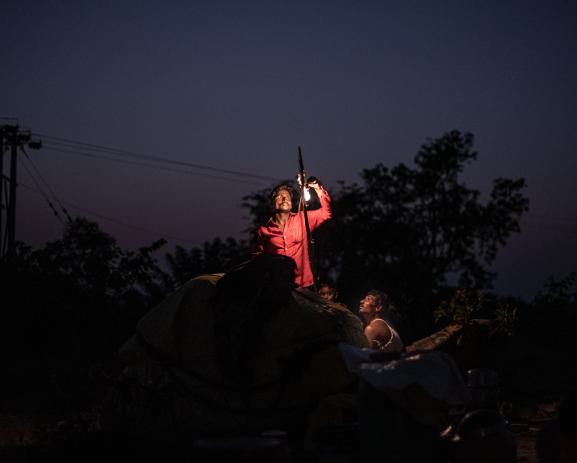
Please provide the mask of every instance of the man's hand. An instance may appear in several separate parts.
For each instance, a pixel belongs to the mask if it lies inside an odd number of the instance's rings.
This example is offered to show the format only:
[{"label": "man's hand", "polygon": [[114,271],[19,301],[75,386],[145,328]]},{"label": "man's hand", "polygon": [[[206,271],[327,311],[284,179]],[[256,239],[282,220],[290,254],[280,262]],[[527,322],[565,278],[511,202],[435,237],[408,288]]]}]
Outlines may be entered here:
[{"label": "man's hand", "polygon": [[310,177],[307,181],[307,187],[312,188],[314,189],[318,196],[321,194],[322,188],[316,177]]}]

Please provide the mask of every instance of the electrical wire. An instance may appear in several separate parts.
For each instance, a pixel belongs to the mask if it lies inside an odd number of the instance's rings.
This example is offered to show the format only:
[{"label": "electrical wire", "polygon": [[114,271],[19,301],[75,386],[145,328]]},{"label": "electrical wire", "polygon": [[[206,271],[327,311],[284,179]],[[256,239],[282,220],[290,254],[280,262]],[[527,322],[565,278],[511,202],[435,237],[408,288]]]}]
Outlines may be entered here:
[{"label": "electrical wire", "polygon": [[69,148],[81,149],[102,152],[119,156],[127,156],[149,161],[183,166],[197,169],[206,170],[255,179],[269,181],[278,181],[278,178],[233,170],[214,167],[206,165],[171,159],[124,150],[88,143],[68,139],[39,133],[34,133],[33,135],[44,138],[54,145],[58,145]]},{"label": "electrical wire", "polygon": [[[129,228],[158,237],[186,243],[192,243],[196,245],[199,242],[182,238],[151,230],[135,225],[107,216],[101,214],[66,201],[61,201],[69,207],[95,217]],[[31,186],[21,182],[19,182],[19,186],[22,186],[35,193],[43,195],[42,192]]]},{"label": "electrical wire", "polygon": [[43,149],[66,154],[72,154],[97,159],[120,163],[124,164],[135,165],[148,168],[197,176],[210,178],[244,184],[262,186],[262,183],[239,179],[214,175],[205,173],[195,172],[167,167],[148,164],[141,162],[124,159],[119,159],[91,153],[85,153],[80,151],[63,149],[61,148],[55,148],[48,145],[43,145]]},{"label": "electrical wire", "polygon": [[[33,168],[37,175],[48,189],[51,194],[51,196],[58,204],[69,222],[73,220],[66,209],[58,198],[54,191],[34,163],[28,154],[26,150],[22,147],[22,152],[24,153],[25,157],[30,164]],[[29,174],[33,179],[38,186],[38,183],[30,171]]]},{"label": "electrical wire", "polygon": [[[58,212],[50,200],[49,196],[45,193],[41,186],[36,178],[28,168],[26,164],[19,158],[20,164],[26,171],[32,179],[38,188],[37,192],[39,192],[44,198],[48,204],[53,213],[60,222],[64,223],[64,220],[60,216]],[[21,184],[19,181],[19,185]]]}]

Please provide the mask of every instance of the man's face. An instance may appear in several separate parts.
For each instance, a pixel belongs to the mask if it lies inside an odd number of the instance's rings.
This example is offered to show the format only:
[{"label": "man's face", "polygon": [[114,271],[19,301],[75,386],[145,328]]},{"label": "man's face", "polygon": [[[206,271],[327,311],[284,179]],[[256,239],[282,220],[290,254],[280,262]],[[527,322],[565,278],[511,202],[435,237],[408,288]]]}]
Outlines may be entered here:
[{"label": "man's face", "polygon": [[275,211],[290,212],[292,208],[292,204],[291,197],[288,191],[284,190],[280,190],[274,199],[274,203]]},{"label": "man's face", "polygon": [[365,316],[375,316],[381,309],[380,305],[378,305],[377,300],[374,295],[367,295],[360,301],[359,310],[360,313]]}]

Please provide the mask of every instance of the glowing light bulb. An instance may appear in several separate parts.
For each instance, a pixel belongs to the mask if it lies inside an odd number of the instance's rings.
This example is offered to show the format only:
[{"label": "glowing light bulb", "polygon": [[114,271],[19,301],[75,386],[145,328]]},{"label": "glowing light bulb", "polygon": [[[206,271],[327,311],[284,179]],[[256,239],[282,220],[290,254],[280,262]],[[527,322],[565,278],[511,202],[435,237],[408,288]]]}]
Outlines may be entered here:
[{"label": "glowing light bulb", "polygon": [[304,197],[306,202],[308,202],[311,198],[311,196],[308,188],[305,187],[304,190]]}]

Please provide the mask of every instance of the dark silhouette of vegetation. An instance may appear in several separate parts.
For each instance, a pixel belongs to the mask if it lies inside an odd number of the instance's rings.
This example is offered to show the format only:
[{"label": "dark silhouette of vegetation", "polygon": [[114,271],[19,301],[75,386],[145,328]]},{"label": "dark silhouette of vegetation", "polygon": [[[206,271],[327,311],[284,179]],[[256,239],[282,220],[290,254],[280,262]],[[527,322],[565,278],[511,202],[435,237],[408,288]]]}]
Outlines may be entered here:
[{"label": "dark silhouette of vegetation", "polygon": [[577,295],[573,290],[575,283],[575,274],[572,273],[558,280],[551,277],[537,293],[533,301],[521,305],[515,334],[511,339],[510,349],[506,353],[506,380],[509,387],[519,395],[529,394],[533,396],[547,394],[551,397],[557,397],[560,392],[569,390],[577,384],[577,370],[573,367],[574,357],[575,334],[577,330]]},{"label": "dark silhouette of vegetation", "polygon": [[[471,319],[477,317],[491,319],[498,328],[484,337],[481,344],[462,343],[462,367],[492,366],[498,369],[508,390],[561,390],[577,380],[568,365],[574,334],[577,330],[577,294],[571,291],[575,283],[575,273],[560,280],[550,279],[531,302],[489,294],[494,276],[489,267],[512,234],[520,231],[519,220],[528,208],[524,179],[495,179],[485,201],[479,191],[466,186],[461,178],[464,168],[477,158],[471,134],[452,131],[421,146],[412,166],[401,164],[390,168],[380,164],[362,171],[359,184],[343,184],[331,193],[333,200],[333,219],[315,230],[320,278],[335,281],[341,300],[354,309],[361,295],[374,286],[387,292],[413,331],[407,343],[429,334],[440,324],[459,320],[474,331]],[[38,405],[28,399],[20,403],[13,398],[32,392],[45,406],[82,407],[97,401],[117,373],[117,349],[132,334],[139,318],[169,293],[198,274],[223,272],[250,257],[250,241],[216,238],[190,250],[179,246],[165,255],[166,267],[159,265],[156,257],[166,243],[162,239],[135,251],[125,251],[95,223],[79,217],[66,225],[62,238],[35,250],[20,242],[14,260],[1,262],[4,297],[0,334],[6,369],[1,386],[2,407],[33,407]],[[241,200],[249,215],[249,234],[270,217],[269,189],[255,192]]]},{"label": "dark silhouette of vegetation", "polygon": [[58,406],[71,407],[89,403],[102,394],[118,371],[117,356],[118,349],[132,333],[139,318],[177,286],[200,273],[222,272],[240,258],[248,258],[247,245],[232,239],[222,240],[217,238],[201,247],[187,250],[177,247],[174,255],[166,254],[170,274],[161,269],[154,255],[166,244],[163,239],[135,251],[121,250],[114,238],[100,230],[97,224],[82,218],[77,218],[66,225],[62,238],[48,243],[41,249],[36,251],[20,242],[14,260],[2,262],[4,298],[12,304],[3,304],[1,337],[9,372],[1,387],[14,393],[37,392],[39,398],[48,395]]},{"label": "dark silhouette of vegetation", "polygon": [[229,237],[225,241],[217,237],[210,242],[206,242],[199,248],[193,248],[188,250],[180,246],[176,246],[174,254],[166,253],[166,258],[171,276],[170,283],[174,286],[182,285],[192,277],[200,274],[221,273],[232,267],[250,258],[250,248],[246,241],[233,239]]},{"label": "dark silhouette of vegetation", "polygon": [[15,261],[3,264],[7,295],[12,302],[3,314],[6,332],[3,338],[14,362],[14,379],[20,378],[25,386],[52,391],[66,401],[89,399],[92,392],[83,390],[87,385],[96,386],[97,380],[111,373],[119,343],[123,341],[128,327],[132,327],[149,305],[158,302],[165,294],[157,282],[157,275],[161,272],[151,254],[165,243],[158,241],[135,252],[123,251],[112,237],[101,231],[96,224],[80,217],[67,224],[62,238],[46,244],[43,249],[36,250],[20,245]]},{"label": "dark silhouette of vegetation", "polygon": [[[460,178],[465,166],[476,159],[472,134],[453,131],[423,145],[415,157],[415,168],[403,164],[390,168],[380,164],[361,172],[361,184],[341,185],[341,189],[333,194],[333,219],[316,230],[321,278],[335,277],[341,298],[349,304],[356,304],[360,296],[373,287],[383,288],[404,309],[416,336],[422,336],[433,326],[432,310],[445,294],[449,276],[457,280],[457,286],[474,289],[489,289],[494,276],[489,269],[499,250],[513,233],[520,231],[519,220],[528,207],[528,199],[523,195],[524,179],[495,179],[488,200],[483,204],[480,191],[467,187]],[[252,225],[256,226],[265,218],[266,193],[262,191],[244,198],[244,204],[253,216]]]}]

